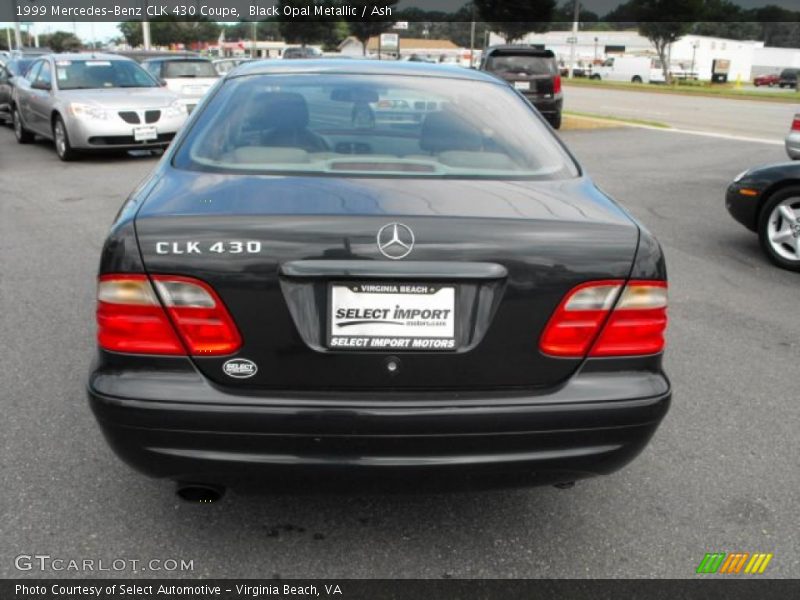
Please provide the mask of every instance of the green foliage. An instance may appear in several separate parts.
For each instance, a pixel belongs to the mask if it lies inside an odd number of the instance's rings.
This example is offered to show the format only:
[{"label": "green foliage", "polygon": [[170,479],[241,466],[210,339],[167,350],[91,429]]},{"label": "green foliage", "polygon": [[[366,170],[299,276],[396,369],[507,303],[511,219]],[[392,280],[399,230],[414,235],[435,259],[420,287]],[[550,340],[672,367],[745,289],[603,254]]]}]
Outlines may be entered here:
[{"label": "green foliage", "polygon": [[83,44],[79,38],[74,34],[70,32],[60,31],[56,31],[48,34],[43,34],[39,36],[40,45],[44,47],[48,47],[55,52],[71,52],[80,50]]},{"label": "green foliage", "polygon": [[[367,16],[363,19],[349,22],[348,25],[350,34],[357,38],[361,42],[364,49],[364,54],[366,54],[366,48],[369,38],[380,34],[390,29],[394,23],[391,21],[380,20],[376,17]],[[374,2],[370,0],[352,0],[349,4],[355,7],[358,15],[361,15],[363,8],[373,6]],[[394,8],[398,0],[390,0],[382,3],[383,5]]]},{"label": "green foliage", "polygon": [[298,9],[307,9],[310,15],[294,17],[290,20],[281,20],[278,25],[280,33],[284,40],[291,44],[299,44],[303,46],[315,43],[321,43],[331,36],[331,31],[334,27],[334,22],[314,16],[314,6],[336,6],[337,2],[329,0],[279,0],[279,13],[284,14],[284,7],[288,6]]},{"label": "green foliage", "polygon": [[540,32],[547,31],[550,27],[557,0],[474,0],[475,7],[481,20],[488,22],[492,30],[497,32],[504,37],[507,42],[518,40],[531,31]]},{"label": "green foliage", "polygon": [[[193,21],[179,21],[174,17],[163,17],[150,20],[151,43],[156,46],[167,46],[171,44],[184,44],[188,45],[197,42],[212,42],[218,39],[220,31],[220,25],[209,19],[200,19]],[[118,26],[126,42],[133,47],[142,46],[142,23],[137,21],[127,21],[119,24]]]}]

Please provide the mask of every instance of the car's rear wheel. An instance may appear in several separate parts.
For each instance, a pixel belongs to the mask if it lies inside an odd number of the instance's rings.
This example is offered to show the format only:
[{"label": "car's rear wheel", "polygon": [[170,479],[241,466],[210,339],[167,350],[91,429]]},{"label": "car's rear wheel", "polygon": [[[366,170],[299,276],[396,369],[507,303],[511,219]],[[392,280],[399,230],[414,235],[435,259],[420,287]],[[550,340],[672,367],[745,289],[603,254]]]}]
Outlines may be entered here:
[{"label": "car's rear wheel", "polygon": [[783,268],[795,271],[800,271],[800,186],[793,186],[779,191],[772,195],[766,202],[761,211],[758,230],[760,242],[765,252],[772,262]]},{"label": "car's rear wheel", "polygon": [[643,82],[642,78],[640,76],[636,75],[632,77],[632,83],[636,83],[639,84]]},{"label": "car's rear wheel", "polygon": [[14,107],[12,115],[12,122],[16,138],[18,143],[25,144],[30,143],[34,141],[34,134],[27,130],[23,125],[18,108]]},{"label": "car's rear wheel", "polygon": [[600,79],[601,81],[601,76],[598,74],[595,74],[591,75],[590,79],[599,81]]},{"label": "car's rear wheel", "polygon": [[561,128],[562,122],[562,116],[561,111],[554,116],[549,118],[550,123],[553,128],[557,130]]},{"label": "car's rear wheel", "polygon": [[76,159],[76,153],[70,143],[66,127],[61,116],[56,116],[53,122],[53,138],[57,155],[63,161],[70,161]]}]

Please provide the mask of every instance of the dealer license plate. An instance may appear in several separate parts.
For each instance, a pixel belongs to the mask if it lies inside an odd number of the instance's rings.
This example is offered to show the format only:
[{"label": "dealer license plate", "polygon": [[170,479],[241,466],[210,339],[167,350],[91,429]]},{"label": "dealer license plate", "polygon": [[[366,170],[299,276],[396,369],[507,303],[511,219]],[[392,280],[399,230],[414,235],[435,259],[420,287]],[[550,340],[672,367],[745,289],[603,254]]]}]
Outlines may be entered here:
[{"label": "dealer license plate", "polygon": [[514,83],[514,87],[515,89],[525,91],[530,90],[530,82],[528,81],[515,81]]},{"label": "dealer license plate", "polygon": [[456,349],[455,338],[455,286],[425,283],[352,282],[330,284],[329,306],[328,347],[337,350],[372,351],[378,350],[401,351],[452,351]]},{"label": "dealer license plate", "polygon": [[157,139],[158,135],[156,127],[152,126],[146,126],[142,127],[137,127],[133,128],[133,135],[135,141],[147,141]]}]

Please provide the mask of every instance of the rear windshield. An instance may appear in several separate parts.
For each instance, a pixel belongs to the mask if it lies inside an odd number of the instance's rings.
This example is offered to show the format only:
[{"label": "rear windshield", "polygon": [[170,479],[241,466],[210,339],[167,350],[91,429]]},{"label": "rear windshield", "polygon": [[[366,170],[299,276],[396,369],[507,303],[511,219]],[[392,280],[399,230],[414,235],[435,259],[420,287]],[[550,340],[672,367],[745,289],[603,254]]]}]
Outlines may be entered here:
[{"label": "rear windshield", "polygon": [[430,177],[532,178],[550,179],[576,176],[577,167],[545,124],[534,114],[530,106],[507,86],[498,83],[427,77],[326,74],[274,75],[243,76],[226,82],[217,94],[207,103],[174,158],[175,167],[220,172],[249,172],[297,174]]},{"label": "rear windshield", "polygon": [[786,69],[781,72],[781,77],[788,78],[792,78],[797,76],[797,70],[793,69]]},{"label": "rear windshield", "polygon": [[218,77],[218,74],[213,65],[210,61],[199,60],[195,61],[191,60],[182,60],[180,61],[171,61],[165,63],[163,74],[163,78],[202,77]]},{"label": "rear windshield", "polygon": [[143,68],[133,61],[125,60],[56,60],[56,76],[59,89],[64,90],[85,89],[157,87],[157,83]]},{"label": "rear windshield", "polygon": [[529,75],[536,75],[557,74],[555,60],[551,57],[538,56],[529,54],[511,54],[499,52],[490,55],[487,60],[486,67],[487,70],[498,73],[521,73]]}]

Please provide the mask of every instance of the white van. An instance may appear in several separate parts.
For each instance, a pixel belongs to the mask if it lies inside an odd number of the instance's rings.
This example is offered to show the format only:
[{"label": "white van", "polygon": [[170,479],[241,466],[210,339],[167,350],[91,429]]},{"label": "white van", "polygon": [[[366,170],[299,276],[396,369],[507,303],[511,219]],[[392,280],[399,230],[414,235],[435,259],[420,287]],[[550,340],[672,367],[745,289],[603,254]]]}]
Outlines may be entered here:
[{"label": "white van", "polygon": [[598,80],[620,81],[638,83],[664,83],[663,73],[658,60],[649,57],[627,56],[609,57],[600,65],[592,68],[591,79]]}]

